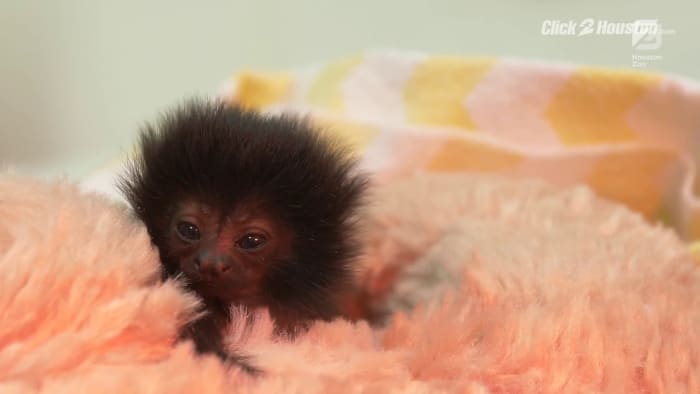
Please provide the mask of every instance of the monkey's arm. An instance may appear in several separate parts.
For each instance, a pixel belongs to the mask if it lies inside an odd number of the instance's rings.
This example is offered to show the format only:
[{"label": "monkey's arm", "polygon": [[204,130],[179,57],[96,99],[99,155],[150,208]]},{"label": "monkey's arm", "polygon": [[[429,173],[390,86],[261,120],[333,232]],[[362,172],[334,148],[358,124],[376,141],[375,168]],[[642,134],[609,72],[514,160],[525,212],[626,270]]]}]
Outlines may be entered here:
[{"label": "monkey's arm", "polygon": [[249,358],[245,356],[228,352],[225,349],[223,334],[228,322],[227,318],[217,313],[208,313],[207,315],[191,323],[184,329],[180,339],[185,340],[191,339],[194,342],[196,350],[199,354],[213,354],[220,358],[226,364],[235,366],[252,375],[260,375],[262,371],[250,363]]}]

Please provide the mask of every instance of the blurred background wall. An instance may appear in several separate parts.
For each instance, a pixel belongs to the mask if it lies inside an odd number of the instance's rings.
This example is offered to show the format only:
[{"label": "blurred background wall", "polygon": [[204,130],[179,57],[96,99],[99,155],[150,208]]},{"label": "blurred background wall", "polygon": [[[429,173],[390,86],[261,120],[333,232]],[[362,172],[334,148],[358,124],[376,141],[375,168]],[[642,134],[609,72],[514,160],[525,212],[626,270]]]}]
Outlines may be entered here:
[{"label": "blurred background wall", "polygon": [[374,0],[330,1],[308,0],[155,1],[1,0],[0,11],[0,165],[11,165],[25,172],[49,176],[61,174],[78,177],[129,147],[140,123],[188,94],[214,94],[224,79],[240,68],[274,69],[303,66],[376,48],[397,48],[449,54],[512,56],[631,68],[631,36],[590,35],[581,37],[543,35],[541,31],[544,20],[579,21],[588,18],[626,23],[639,19],[655,19],[676,34],[664,36],[663,45],[655,53],[663,57],[648,67],[700,80],[700,3],[696,0],[675,1],[645,0],[505,0],[497,1],[447,0]]}]

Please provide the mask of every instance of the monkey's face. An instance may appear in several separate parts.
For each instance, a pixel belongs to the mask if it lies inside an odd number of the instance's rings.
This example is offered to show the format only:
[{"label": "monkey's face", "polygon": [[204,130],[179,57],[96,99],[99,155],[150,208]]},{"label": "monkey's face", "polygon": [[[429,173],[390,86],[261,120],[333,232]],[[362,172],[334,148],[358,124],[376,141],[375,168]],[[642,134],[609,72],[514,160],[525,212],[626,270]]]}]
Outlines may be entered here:
[{"label": "monkey's face", "polygon": [[277,265],[283,264],[292,257],[292,233],[263,207],[254,203],[242,203],[225,212],[196,201],[188,201],[177,206],[169,222],[166,257],[168,261],[185,274],[191,287],[205,298],[252,306],[263,304],[265,300],[264,282],[267,274]]}]

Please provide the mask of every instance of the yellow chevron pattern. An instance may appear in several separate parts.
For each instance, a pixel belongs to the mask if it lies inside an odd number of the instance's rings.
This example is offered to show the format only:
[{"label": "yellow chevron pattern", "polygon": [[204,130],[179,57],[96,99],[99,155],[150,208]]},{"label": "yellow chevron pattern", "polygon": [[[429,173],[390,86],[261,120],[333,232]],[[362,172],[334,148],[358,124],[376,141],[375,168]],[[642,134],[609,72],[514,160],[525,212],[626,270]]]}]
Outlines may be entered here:
[{"label": "yellow chevron pattern", "polygon": [[657,75],[624,71],[589,68],[581,68],[575,72],[563,87],[557,92],[546,111],[546,116],[563,143],[568,145],[612,143],[632,141],[636,139],[635,132],[627,125],[625,117],[629,108],[642,96],[658,85],[661,77]]},{"label": "yellow chevron pattern", "polygon": [[[431,171],[497,171],[514,167],[523,160],[522,156],[512,152],[492,146],[464,139],[450,139],[443,144],[441,148],[434,155],[426,168]],[[464,154],[464,152],[469,152],[469,154]]]},{"label": "yellow chevron pattern", "polygon": [[[375,152],[365,160],[377,160],[377,152],[381,152],[378,163],[365,163],[379,173],[389,168],[428,171],[474,171],[519,174],[572,183],[585,183],[601,196],[622,203],[646,216],[649,220],[666,222],[689,240],[700,240],[700,180],[690,178],[694,170],[700,172],[700,143],[686,143],[700,140],[695,136],[700,130],[700,85],[661,74],[603,68],[529,62],[515,59],[490,59],[380,51],[362,54],[297,73],[242,73],[235,76],[232,84],[237,90],[229,99],[263,110],[282,103],[288,110],[309,113],[331,132],[347,140],[360,152]],[[681,193],[683,182],[693,182],[694,194]],[[474,119],[487,119],[495,129],[483,128]],[[657,127],[640,130],[635,125],[646,124],[650,118]],[[572,168],[572,161],[579,161],[575,172],[566,172],[561,168]],[[674,103],[654,110],[653,103]],[[416,152],[423,152],[426,159],[416,160]],[[516,106],[518,117],[509,117]],[[673,107],[673,115],[663,112]],[[534,174],[529,172],[533,167],[540,170]],[[681,116],[684,122],[672,121]]]},{"label": "yellow chevron pattern", "polygon": [[464,62],[462,58],[452,57],[435,57],[424,62],[415,69],[411,77],[406,83],[403,91],[404,103],[408,119],[412,123],[416,124],[446,126],[469,130],[475,130],[476,126],[469,115],[467,108],[464,104],[464,100],[494,63],[492,59],[475,60],[471,62]]},{"label": "yellow chevron pattern", "polygon": [[628,207],[641,213],[650,219],[659,214],[661,221],[671,220],[663,217],[662,211],[663,183],[663,173],[676,158],[676,154],[670,151],[658,150],[630,150],[625,152],[616,152],[601,156],[594,164],[585,182],[604,198],[625,203]]},{"label": "yellow chevron pattern", "polygon": [[263,73],[252,71],[247,71],[239,74],[236,94],[239,102],[242,106],[250,108],[261,108],[284,100],[291,90],[293,78],[289,73]]},{"label": "yellow chevron pattern", "polygon": [[335,63],[331,63],[323,68],[311,85],[307,93],[306,100],[311,104],[320,107],[338,111],[343,110],[343,101],[342,84],[355,67],[361,63],[362,57],[358,56]]}]

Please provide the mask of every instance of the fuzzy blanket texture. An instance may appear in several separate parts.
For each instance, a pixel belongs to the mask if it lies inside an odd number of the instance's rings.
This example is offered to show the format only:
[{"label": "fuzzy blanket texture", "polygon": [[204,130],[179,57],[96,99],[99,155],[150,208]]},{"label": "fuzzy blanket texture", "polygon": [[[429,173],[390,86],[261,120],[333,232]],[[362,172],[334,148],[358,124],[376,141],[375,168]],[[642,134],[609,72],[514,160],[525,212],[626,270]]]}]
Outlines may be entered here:
[{"label": "fuzzy blanket texture", "polygon": [[368,53],[296,71],[238,73],[227,82],[221,94],[228,101],[264,111],[307,114],[329,131],[349,140],[375,179],[364,234],[367,249],[357,274],[369,309],[390,314],[382,328],[339,320],[318,325],[292,343],[273,337],[266,312],[257,310],[253,327],[233,323],[228,336],[232,347],[252,355],[268,373],[258,380],[224,368],[216,358],[194,356],[190,343],[174,344],[176,330],[196,315],[197,300],[173,282],[157,283],[158,262],[142,227],[130,221],[123,205],[80,191],[93,189],[116,197],[112,181],[124,158],[94,173],[78,187],[64,183],[42,183],[10,175],[0,177],[0,322],[0,392],[297,393],[421,393],[700,392],[700,270],[687,243],[700,239],[700,184],[695,176],[700,155],[700,87],[693,82],[657,74],[505,59],[467,58],[384,51]]},{"label": "fuzzy blanket texture", "polygon": [[131,393],[429,393],[700,392],[700,296],[700,269],[673,231],[648,225],[642,217],[621,206],[601,200],[584,187],[564,190],[541,183],[470,175],[418,175],[375,187],[376,200],[369,210],[366,236],[369,247],[359,276],[376,307],[395,312],[383,329],[341,320],[317,324],[293,343],[272,337],[269,318],[261,311],[252,327],[233,324],[228,335],[232,347],[252,355],[268,374],[255,380],[237,371],[227,371],[215,357],[195,357],[191,343],[173,344],[178,327],[193,318],[197,301],[173,282],[157,283],[158,262],[142,226],[130,220],[123,206],[97,196],[82,194],[76,186],[63,183],[44,183],[6,175],[0,178],[0,322],[0,393]]}]

